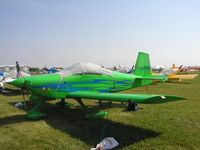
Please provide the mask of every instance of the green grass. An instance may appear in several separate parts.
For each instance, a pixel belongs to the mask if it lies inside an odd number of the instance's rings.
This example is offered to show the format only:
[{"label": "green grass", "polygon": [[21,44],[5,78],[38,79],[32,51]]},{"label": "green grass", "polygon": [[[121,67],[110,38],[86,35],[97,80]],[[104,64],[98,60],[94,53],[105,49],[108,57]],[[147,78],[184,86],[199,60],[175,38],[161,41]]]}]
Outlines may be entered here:
[{"label": "green grass", "polygon": [[[20,95],[7,96],[0,94],[0,149],[3,150],[11,149],[18,150],[58,150],[88,150],[96,145],[104,137],[113,136],[120,144],[115,150],[176,150],[200,150],[199,140],[200,142],[200,75],[187,83],[159,83],[154,85],[150,85],[148,92],[151,94],[167,94],[181,96],[187,98],[187,100],[177,101],[159,104],[140,104],[139,107],[144,109],[131,112],[124,111],[126,106],[125,104],[115,103],[110,106],[105,106],[99,107],[97,101],[85,100],[84,101],[89,107],[109,112],[109,116],[104,119],[98,120],[85,120],[83,111],[79,106],[75,100],[68,100],[75,105],[69,110],[65,110],[54,107],[54,105],[58,100],[45,103],[42,107],[40,111],[47,113],[48,117],[38,121],[31,121],[26,118],[26,113],[23,108],[15,108],[14,104],[22,100],[22,96]],[[148,93],[142,88],[138,88],[122,92],[125,93]]]}]

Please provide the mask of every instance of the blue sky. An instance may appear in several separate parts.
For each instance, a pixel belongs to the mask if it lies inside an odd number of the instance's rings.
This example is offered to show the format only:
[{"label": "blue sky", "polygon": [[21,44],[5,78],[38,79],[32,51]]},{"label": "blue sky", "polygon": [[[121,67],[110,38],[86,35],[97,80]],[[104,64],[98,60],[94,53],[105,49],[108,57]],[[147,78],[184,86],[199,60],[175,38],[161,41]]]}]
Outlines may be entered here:
[{"label": "blue sky", "polygon": [[57,66],[65,67],[76,62],[89,62],[97,64],[102,64],[108,67],[118,64],[129,67],[134,64],[138,51],[144,51],[150,53],[151,61],[152,65],[170,65],[175,62],[178,65],[199,65],[200,49],[200,1],[196,0],[104,0],[14,0],[0,0],[0,47],[1,59],[0,64],[14,64],[16,60],[23,64],[40,67],[47,65],[48,67]]}]

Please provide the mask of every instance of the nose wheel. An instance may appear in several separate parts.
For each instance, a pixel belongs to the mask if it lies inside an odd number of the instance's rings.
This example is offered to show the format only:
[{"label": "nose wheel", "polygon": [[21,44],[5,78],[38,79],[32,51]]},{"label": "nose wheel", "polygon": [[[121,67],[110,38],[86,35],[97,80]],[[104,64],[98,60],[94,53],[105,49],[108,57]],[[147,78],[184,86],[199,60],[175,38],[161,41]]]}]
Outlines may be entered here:
[{"label": "nose wheel", "polygon": [[43,101],[41,101],[37,104],[28,112],[27,117],[32,120],[40,119],[45,116],[47,115],[44,113],[39,112],[35,111],[43,104]]}]

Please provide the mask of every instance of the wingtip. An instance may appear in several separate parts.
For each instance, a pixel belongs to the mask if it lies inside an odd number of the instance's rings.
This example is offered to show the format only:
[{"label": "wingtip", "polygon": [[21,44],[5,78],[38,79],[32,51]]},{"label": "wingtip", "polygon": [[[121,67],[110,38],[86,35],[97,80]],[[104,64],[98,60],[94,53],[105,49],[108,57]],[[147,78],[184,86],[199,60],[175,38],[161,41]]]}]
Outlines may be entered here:
[{"label": "wingtip", "polygon": [[184,97],[174,95],[164,95],[169,99],[182,100],[188,100]]},{"label": "wingtip", "polygon": [[161,103],[162,103],[174,101],[182,100],[186,100],[186,98],[178,96],[170,95],[156,95],[154,96],[153,96],[147,100],[142,103],[150,104]]}]

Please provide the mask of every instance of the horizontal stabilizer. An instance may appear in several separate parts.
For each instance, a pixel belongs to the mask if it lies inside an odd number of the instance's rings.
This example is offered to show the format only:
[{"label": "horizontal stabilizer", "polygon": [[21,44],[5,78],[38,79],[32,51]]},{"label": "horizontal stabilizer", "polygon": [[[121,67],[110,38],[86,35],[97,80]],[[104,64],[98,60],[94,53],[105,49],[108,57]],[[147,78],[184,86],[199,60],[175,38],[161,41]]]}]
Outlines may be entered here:
[{"label": "horizontal stabilizer", "polygon": [[170,101],[181,100],[186,99],[181,97],[176,96],[166,95],[154,95],[136,94],[131,94],[113,93],[106,93],[88,92],[71,92],[73,93],[69,93],[68,98],[80,98],[93,99],[102,100],[111,101],[128,102],[133,101],[131,102],[140,103],[144,103],[148,104],[155,103],[160,103]]},{"label": "horizontal stabilizer", "polygon": [[136,76],[136,79],[143,79],[156,80],[162,80],[164,82],[168,80],[168,77],[167,76],[157,75],[149,75],[147,76]]}]

